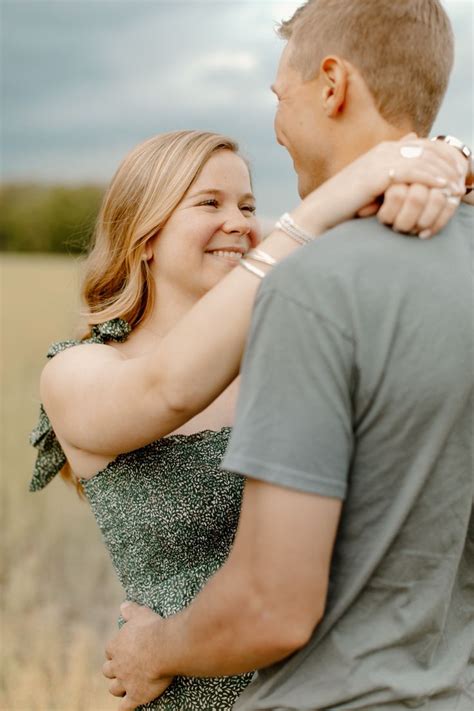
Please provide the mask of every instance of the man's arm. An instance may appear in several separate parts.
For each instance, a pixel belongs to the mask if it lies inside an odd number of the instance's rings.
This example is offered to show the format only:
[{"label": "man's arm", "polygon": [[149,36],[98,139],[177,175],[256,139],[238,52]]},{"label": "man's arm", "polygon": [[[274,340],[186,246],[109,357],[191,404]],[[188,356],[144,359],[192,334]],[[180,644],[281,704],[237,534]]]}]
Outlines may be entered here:
[{"label": "man's arm", "polygon": [[234,547],[227,562],[186,611],[163,624],[160,632],[164,667],[159,674],[163,676],[181,674],[198,676],[229,675],[266,666],[285,657],[306,644],[323,614],[326,596],[330,561],[341,507],[341,501],[290,490],[255,480],[249,480],[246,485],[240,523]]},{"label": "man's arm", "polygon": [[131,708],[156,696],[158,680],[175,675],[204,676],[231,675],[263,667],[282,659],[306,644],[324,612],[330,563],[341,507],[340,500],[297,491],[250,479],[246,484],[239,527],[230,557],[186,610],[165,620],[143,608],[129,608],[129,620],[109,646],[107,652],[110,659],[103,668],[107,677],[114,678],[113,693],[126,694],[121,709]]},{"label": "man's arm", "polygon": [[158,695],[157,679],[175,674],[211,676],[232,674],[266,666],[291,654],[307,642],[323,614],[332,551],[353,448],[351,390],[354,379],[354,344],[350,332],[338,325],[346,309],[346,301],[339,296],[339,279],[328,278],[328,269],[317,270],[309,247],[302,259],[279,266],[266,279],[259,294],[243,368],[236,426],[222,466],[250,476],[246,484],[239,526],[229,559],[187,609],[165,621],[145,608],[133,606],[123,613],[129,620],[107,650],[111,660],[105,664],[104,674],[113,679],[111,693],[126,695],[120,709],[125,711]]}]

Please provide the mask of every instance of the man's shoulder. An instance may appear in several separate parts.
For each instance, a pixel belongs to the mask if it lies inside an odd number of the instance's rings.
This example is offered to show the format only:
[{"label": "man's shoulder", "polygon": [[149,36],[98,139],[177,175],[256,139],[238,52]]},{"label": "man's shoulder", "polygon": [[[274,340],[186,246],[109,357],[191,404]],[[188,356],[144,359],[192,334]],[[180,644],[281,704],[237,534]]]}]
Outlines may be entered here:
[{"label": "man's shoulder", "polygon": [[[350,266],[354,259],[359,260],[359,253],[368,250],[373,251],[376,244],[380,243],[381,238],[391,238],[394,234],[389,228],[381,224],[374,218],[367,219],[353,219],[336,226],[302,248],[297,250],[288,258],[278,266],[278,272],[283,274],[287,272],[311,269],[323,270],[334,265],[340,270],[342,265]],[[345,256],[341,264],[340,258],[343,254]],[[350,254],[351,260],[346,259]]]},{"label": "man's shoulder", "polygon": [[322,286],[331,284],[335,280],[340,285],[346,282],[352,284],[354,278],[362,278],[377,274],[382,284],[384,273],[390,281],[396,271],[399,279],[419,278],[421,267],[425,272],[428,265],[445,269],[447,259],[457,260],[454,245],[457,239],[461,253],[470,250],[473,209],[468,206],[461,206],[455,216],[439,235],[427,242],[411,235],[403,235],[380,223],[376,218],[354,219],[343,223],[330,230],[312,243],[298,250],[274,269],[268,280],[268,287],[275,286],[283,289],[308,280]]},{"label": "man's shoulder", "polygon": [[432,298],[433,284],[440,294],[457,294],[460,301],[464,301],[472,288],[472,277],[470,273],[472,242],[469,228],[470,214],[460,208],[457,214],[438,236],[426,241],[413,236],[396,233],[373,218],[351,220],[334,228],[312,243],[298,250],[271,271],[262,284],[257,303],[277,292],[283,300],[290,300],[320,314],[328,315],[342,325],[350,321],[353,313],[371,314],[371,318],[382,318],[387,304],[406,300],[408,295],[412,303],[424,303]]},{"label": "man's shoulder", "polygon": [[261,291],[276,290],[289,295],[296,292],[303,293],[305,285],[312,290],[316,287],[323,288],[351,281],[351,275],[362,267],[367,268],[369,264],[378,261],[377,252],[385,262],[388,258],[383,252],[389,239],[401,239],[388,228],[382,225],[375,219],[359,219],[348,221],[330,230],[313,242],[297,250],[289,257],[275,267],[265,280]]},{"label": "man's shoulder", "polygon": [[307,246],[307,251],[304,261],[309,260],[315,263],[323,260],[325,264],[338,259],[340,255],[351,255],[351,261],[344,259],[344,263],[349,269],[354,260],[358,261],[363,259],[368,252],[375,256],[379,254],[382,256],[389,251],[407,248],[407,240],[414,243],[418,239],[408,235],[402,235],[389,227],[379,222],[376,217],[360,219],[353,219],[340,224],[326,232]]}]

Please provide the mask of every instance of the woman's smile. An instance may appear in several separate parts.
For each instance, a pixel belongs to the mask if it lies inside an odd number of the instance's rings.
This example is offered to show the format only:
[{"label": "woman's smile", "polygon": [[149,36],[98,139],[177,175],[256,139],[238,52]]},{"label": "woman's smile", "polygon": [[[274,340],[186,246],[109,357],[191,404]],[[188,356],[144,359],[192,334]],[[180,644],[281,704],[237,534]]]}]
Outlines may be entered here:
[{"label": "woman's smile", "polygon": [[238,264],[242,258],[245,252],[244,248],[222,248],[220,249],[206,250],[206,254],[209,254],[210,256],[218,259],[234,266]]}]

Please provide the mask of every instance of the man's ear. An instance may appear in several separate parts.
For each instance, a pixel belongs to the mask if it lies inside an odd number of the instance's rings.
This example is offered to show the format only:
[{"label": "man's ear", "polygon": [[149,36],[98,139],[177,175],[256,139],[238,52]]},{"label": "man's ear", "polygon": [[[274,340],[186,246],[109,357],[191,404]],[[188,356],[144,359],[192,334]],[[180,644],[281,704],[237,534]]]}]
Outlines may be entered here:
[{"label": "man's ear", "polygon": [[320,76],[323,82],[323,108],[329,118],[335,118],[343,111],[347,96],[349,72],[346,63],[340,58],[336,56],[328,56],[323,59],[320,68]]}]

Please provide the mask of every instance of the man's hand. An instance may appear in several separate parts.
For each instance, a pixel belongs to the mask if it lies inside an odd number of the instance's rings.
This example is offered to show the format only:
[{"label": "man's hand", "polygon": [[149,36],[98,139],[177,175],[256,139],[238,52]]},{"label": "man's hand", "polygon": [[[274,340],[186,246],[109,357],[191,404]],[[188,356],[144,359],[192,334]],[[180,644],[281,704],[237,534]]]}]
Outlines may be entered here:
[{"label": "man's hand", "polygon": [[156,654],[156,635],[162,623],[162,618],[147,607],[143,607],[136,604],[126,602],[121,607],[122,616],[127,621],[118,634],[108,645],[106,649],[107,660],[103,666],[103,673],[109,680],[109,691],[113,696],[123,697],[119,707],[119,711],[131,711],[140,705],[148,702],[160,696],[170,684],[173,679],[167,678],[159,678],[154,674],[152,661]]}]

